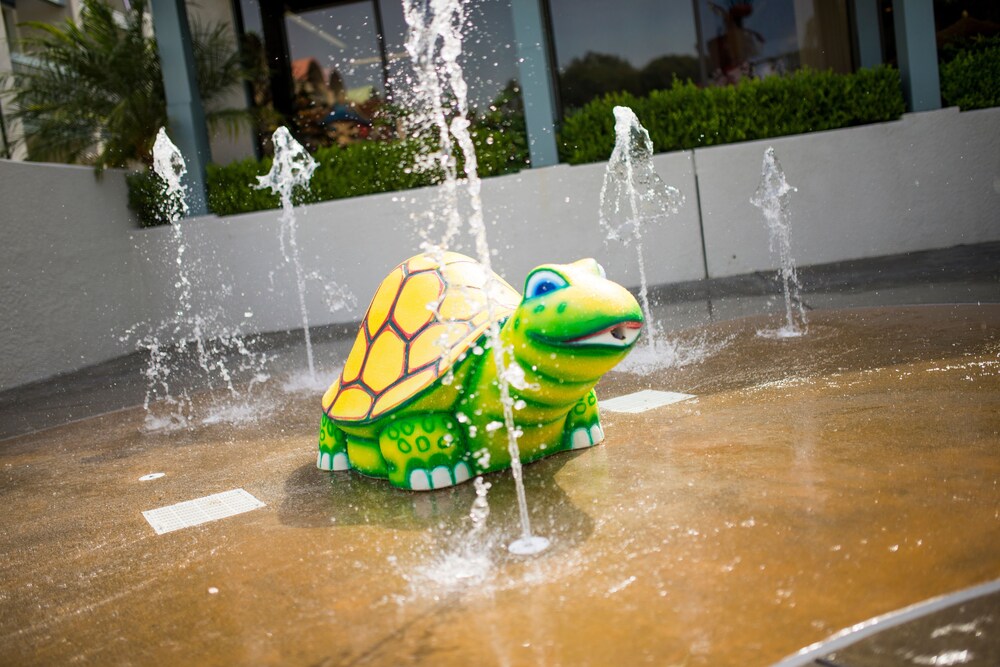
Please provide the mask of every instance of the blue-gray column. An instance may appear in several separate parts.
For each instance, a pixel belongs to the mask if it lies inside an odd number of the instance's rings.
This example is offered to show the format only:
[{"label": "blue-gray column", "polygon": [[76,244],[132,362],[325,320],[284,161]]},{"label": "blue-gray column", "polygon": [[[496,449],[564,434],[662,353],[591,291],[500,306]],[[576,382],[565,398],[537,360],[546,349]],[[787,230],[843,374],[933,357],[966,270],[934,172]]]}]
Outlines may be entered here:
[{"label": "blue-gray column", "polygon": [[858,68],[872,68],[883,63],[880,27],[880,10],[878,0],[852,0],[856,37]]},{"label": "blue-gray column", "polygon": [[189,215],[194,216],[207,214],[205,179],[205,165],[211,156],[204,111],[198,91],[196,73],[189,24],[184,0],[153,0],[152,5],[153,23],[160,59],[167,105],[168,122],[171,138],[184,157],[187,167],[187,179]]},{"label": "blue-gray column", "polygon": [[540,0],[512,0],[511,4],[519,67],[520,86],[524,105],[529,148],[532,167],[542,167],[557,164],[558,160],[555,132],[556,115],[552,71],[549,61],[549,51]]},{"label": "blue-gray column", "polygon": [[893,0],[894,28],[898,62],[907,109],[913,112],[932,110],[941,108],[939,75],[932,0]]}]

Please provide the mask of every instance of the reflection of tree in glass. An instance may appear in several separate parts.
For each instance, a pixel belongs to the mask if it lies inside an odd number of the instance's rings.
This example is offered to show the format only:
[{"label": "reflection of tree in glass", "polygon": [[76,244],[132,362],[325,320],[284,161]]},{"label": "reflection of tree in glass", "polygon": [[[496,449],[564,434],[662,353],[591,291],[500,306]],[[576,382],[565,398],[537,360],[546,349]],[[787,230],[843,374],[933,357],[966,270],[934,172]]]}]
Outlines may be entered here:
[{"label": "reflection of tree in glass", "polygon": [[700,70],[698,60],[695,56],[672,54],[661,56],[650,61],[640,72],[640,83],[643,96],[654,90],[665,90],[671,87],[675,78],[681,81],[691,81],[698,82],[700,78]]},{"label": "reflection of tree in glass", "polygon": [[698,81],[699,77],[699,67],[697,58],[693,56],[671,54],[655,58],[641,69],[637,69],[628,61],[617,55],[589,52],[581,58],[574,58],[560,75],[560,89],[563,106],[568,109],[580,107],[595,98],[614,92],[626,92],[636,95],[645,95],[654,90],[670,88],[674,79]]}]

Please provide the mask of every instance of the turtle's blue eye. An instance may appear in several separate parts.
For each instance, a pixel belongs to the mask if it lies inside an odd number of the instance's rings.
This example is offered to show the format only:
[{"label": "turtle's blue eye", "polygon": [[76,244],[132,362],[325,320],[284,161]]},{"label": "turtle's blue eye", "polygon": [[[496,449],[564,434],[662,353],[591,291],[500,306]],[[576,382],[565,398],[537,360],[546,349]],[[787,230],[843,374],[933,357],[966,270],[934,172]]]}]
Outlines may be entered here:
[{"label": "turtle's blue eye", "polygon": [[562,288],[568,286],[567,281],[560,275],[554,271],[546,270],[539,270],[529,276],[525,288],[525,298],[530,299]]}]

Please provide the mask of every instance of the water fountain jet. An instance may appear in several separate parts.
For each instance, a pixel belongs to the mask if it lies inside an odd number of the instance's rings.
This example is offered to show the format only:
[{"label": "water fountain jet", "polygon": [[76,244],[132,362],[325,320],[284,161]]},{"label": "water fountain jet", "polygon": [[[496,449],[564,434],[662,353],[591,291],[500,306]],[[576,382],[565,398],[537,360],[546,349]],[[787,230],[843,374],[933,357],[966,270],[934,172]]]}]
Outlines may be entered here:
[{"label": "water fountain jet", "polygon": [[475,240],[476,256],[486,273],[486,312],[490,324],[488,335],[495,365],[503,410],[503,423],[507,431],[512,473],[516,486],[522,535],[509,546],[512,552],[528,555],[544,551],[549,545],[548,539],[532,534],[526,498],[510,389],[512,355],[500,339],[500,327],[494,316],[497,306],[494,294],[500,293],[500,286],[495,284],[491,267],[491,256],[483,214],[477,157],[469,129],[467,84],[458,60],[462,52],[465,3],[460,0],[433,0],[427,3],[413,1],[404,3],[404,13],[408,29],[406,48],[413,64],[416,83],[413,89],[418,110],[414,122],[418,131],[434,131],[439,149],[428,156],[430,165],[436,165],[443,174],[442,187],[446,230],[440,244],[425,244],[425,250],[440,260],[446,247],[456,236],[461,226],[459,182],[455,147],[460,151],[464,160],[464,185],[467,205],[472,209],[467,221]]},{"label": "water fountain jet", "polygon": [[807,319],[800,293],[801,288],[790,246],[790,227],[788,223],[788,195],[797,189],[789,184],[772,147],[768,147],[764,154],[761,180],[750,202],[762,212],[769,230],[771,251],[778,253],[779,265],[778,273],[782,282],[786,316],[785,325],[775,330],[762,330],[757,333],[762,337],[779,338],[790,338],[804,335],[808,329]]},{"label": "water fountain jet", "polygon": [[633,353],[631,359],[638,359],[641,366],[651,368],[660,365],[671,365],[682,356],[672,343],[662,340],[662,332],[652,314],[642,241],[644,231],[654,224],[662,224],[671,215],[677,213],[685,198],[676,187],[666,185],[658,175],[652,162],[653,146],[647,130],[641,124],[632,109],[617,105],[613,110],[615,121],[615,144],[607,165],[600,195],[599,222],[606,232],[606,238],[634,247],[640,280],[639,299],[646,321],[645,344]]},{"label": "water fountain jet", "polygon": [[281,126],[273,134],[274,157],[271,169],[266,175],[258,177],[257,189],[269,189],[279,197],[281,206],[279,241],[283,257],[287,263],[292,264],[294,270],[310,380],[315,383],[316,377],[313,350],[310,335],[308,313],[305,300],[306,278],[301,260],[297,237],[297,223],[293,200],[296,189],[307,187],[317,164],[301,144],[294,139],[286,127]]},{"label": "water fountain jet", "polygon": [[[161,127],[153,147],[153,171],[161,182],[160,208],[169,223],[174,255],[168,267],[175,277],[172,281],[176,294],[176,303],[172,319],[155,325],[141,323],[131,326],[119,340],[133,343],[148,354],[146,367],[143,372],[147,384],[143,404],[146,414],[145,429],[149,431],[190,427],[195,412],[190,392],[195,386],[183,380],[207,381],[210,387],[221,382],[230,397],[241,396],[234,384],[234,374],[252,373],[248,391],[268,378],[264,370],[268,357],[253,350],[238,327],[221,327],[216,324],[221,312],[210,308],[194,309],[194,298],[199,262],[186,256],[190,241],[186,238],[184,218],[187,214],[186,187],[183,181],[187,168],[181,153]],[[210,421],[233,421],[223,413],[217,412],[204,418]],[[155,414],[154,403],[169,406],[167,415]],[[201,379],[183,377],[191,371],[201,374]],[[146,334],[138,335],[141,328],[149,328]],[[232,409],[228,404],[223,411]]]}]

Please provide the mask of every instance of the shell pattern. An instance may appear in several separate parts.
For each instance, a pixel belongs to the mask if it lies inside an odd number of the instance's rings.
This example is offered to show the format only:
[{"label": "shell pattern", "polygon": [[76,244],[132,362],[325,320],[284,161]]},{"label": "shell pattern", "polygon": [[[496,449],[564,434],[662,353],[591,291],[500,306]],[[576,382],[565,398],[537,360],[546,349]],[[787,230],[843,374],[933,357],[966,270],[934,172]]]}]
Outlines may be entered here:
[{"label": "shell pattern", "polygon": [[[486,297],[487,269],[473,259],[457,253],[447,252],[441,265],[430,255],[418,255],[397,266],[383,281],[375,293],[339,379],[329,388],[323,398],[323,411],[333,420],[363,424],[372,422],[409,402],[447,372],[483,334],[490,324]],[[494,319],[498,321],[508,316],[520,302],[520,294],[494,273]]]}]

